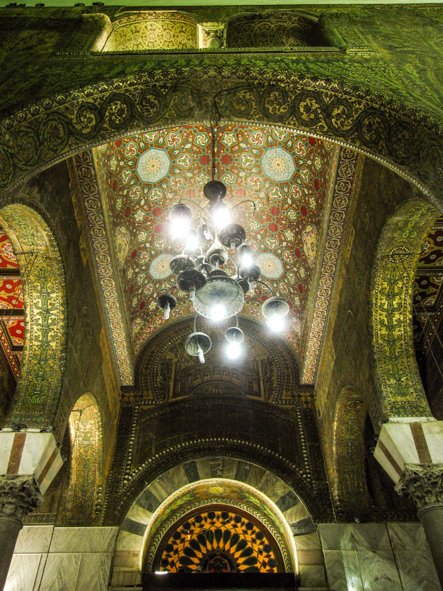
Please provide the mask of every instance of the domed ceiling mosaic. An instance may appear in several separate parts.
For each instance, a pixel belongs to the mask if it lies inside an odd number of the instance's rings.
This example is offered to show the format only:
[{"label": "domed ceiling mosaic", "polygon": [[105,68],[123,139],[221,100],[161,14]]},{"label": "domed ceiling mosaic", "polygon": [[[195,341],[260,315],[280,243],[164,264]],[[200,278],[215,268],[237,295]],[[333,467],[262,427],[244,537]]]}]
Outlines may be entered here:
[{"label": "domed ceiling mosaic", "polygon": [[[131,382],[130,371],[131,362],[122,361],[124,347],[133,349],[128,358],[137,354],[146,342],[165,322],[156,302],[159,294],[170,290],[179,300],[171,316],[171,321],[194,313],[186,293],[178,291],[169,264],[173,256],[181,252],[183,246],[169,238],[168,215],[171,207],[181,199],[192,208],[196,221],[208,216],[208,202],[203,195],[203,187],[211,178],[211,128],[204,125],[190,125],[144,133],[105,144],[75,159],[104,296],[108,299],[107,311],[123,384]],[[226,124],[216,131],[216,177],[228,187],[225,202],[231,208],[232,220],[246,228],[247,242],[255,249],[263,280],[290,305],[290,325],[284,335],[298,356],[309,349],[310,334],[303,335],[308,310],[316,307],[315,301],[308,305],[314,276],[318,280],[314,291],[323,290],[323,300],[318,311],[319,323],[315,329],[314,359],[304,379],[306,383],[312,383],[337,257],[346,211],[354,179],[357,156],[349,151],[343,167],[342,150],[324,140],[273,127]],[[248,292],[242,314],[261,321],[261,305],[270,292],[258,285],[254,293]],[[323,261],[323,248],[330,237],[331,241],[328,261]],[[341,167],[345,188],[336,195]],[[123,300],[124,312],[119,316],[117,311],[119,297]],[[235,268],[231,260],[224,269],[232,274]],[[332,229],[328,220],[335,207],[336,211]],[[321,278],[326,263],[326,277]]]}]

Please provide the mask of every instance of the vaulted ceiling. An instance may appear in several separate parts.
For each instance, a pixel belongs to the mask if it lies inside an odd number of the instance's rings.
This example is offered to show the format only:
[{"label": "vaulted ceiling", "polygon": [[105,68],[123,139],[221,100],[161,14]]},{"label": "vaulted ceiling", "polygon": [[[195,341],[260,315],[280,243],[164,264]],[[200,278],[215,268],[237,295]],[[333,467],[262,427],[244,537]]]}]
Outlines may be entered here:
[{"label": "vaulted ceiling", "polygon": [[[226,124],[217,128],[215,145],[216,175],[227,187],[226,203],[231,208],[232,220],[246,228],[247,242],[255,249],[263,281],[290,304],[289,325],[283,336],[290,344],[304,369],[302,379],[305,384],[313,383],[327,312],[347,209],[354,186],[358,158],[356,154],[321,139],[298,134],[289,130],[268,126]],[[208,202],[203,194],[203,187],[211,178],[211,127],[202,124],[177,127],[143,133],[108,143],[76,157],[75,161],[113,339],[123,384],[130,385],[134,357],[152,335],[166,324],[157,305],[157,296],[167,290],[177,296],[178,304],[171,316],[171,321],[190,315],[194,312],[186,293],[179,291],[169,265],[173,256],[181,252],[183,246],[169,237],[168,214],[172,206],[182,200],[193,209],[195,224],[208,216]],[[261,304],[271,294],[263,286],[257,286],[254,292],[247,294],[242,315],[261,321]],[[230,260],[224,269],[233,274],[235,267]]]}]

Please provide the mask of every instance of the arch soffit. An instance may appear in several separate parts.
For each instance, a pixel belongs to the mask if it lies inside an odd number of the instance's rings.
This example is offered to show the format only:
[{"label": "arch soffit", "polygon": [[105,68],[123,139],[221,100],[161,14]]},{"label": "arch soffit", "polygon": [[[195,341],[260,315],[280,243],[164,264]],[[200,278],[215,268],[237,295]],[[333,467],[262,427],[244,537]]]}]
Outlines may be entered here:
[{"label": "arch soffit", "polygon": [[133,76],[91,86],[40,102],[0,122],[0,156],[3,164],[0,176],[0,189],[10,190],[40,170],[83,149],[148,129],[211,119],[212,105],[216,99],[223,123],[236,122],[265,123],[277,126],[287,126],[293,130],[332,141],[364,153],[384,164],[416,185],[436,207],[442,207],[434,193],[443,157],[443,141],[424,118],[359,91],[350,90],[328,80],[316,81],[280,73],[274,79],[269,72],[245,72],[239,68],[211,68],[190,69],[185,80],[177,81],[182,72],[175,69],[159,70],[148,76]]},{"label": "arch soffit", "polygon": [[432,417],[419,373],[413,343],[412,314],[412,304],[414,279],[423,244],[431,228],[440,214],[433,206],[414,199],[399,207],[384,226],[377,247],[372,277],[371,300],[371,317],[376,385],[382,406],[384,418],[401,417]]},{"label": "arch soffit", "polygon": [[23,285],[25,306],[25,332],[23,356],[10,422],[29,427],[45,428],[52,425],[60,396],[65,360],[65,348],[67,321],[65,284],[64,271],[61,258],[54,236],[41,216],[30,207],[20,204],[10,204],[0,210],[0,220],[11,241],[15,255],[19,263]]},{"label": "arch soffit", "polygon": [[[139,569],[144,561],[143,552],[155,519],[162,513],[169,504],[179,498],[183,491],[188,491],[203,483],[219,482],[226,480],[254,494],[258,499],[255,503],[261,506],[262,519],[267,516],[266,522],[276,525],[272,513],[274,507],[283,517],[284,529],[280,532],[285,538],[315,532],[314,523],[305,505],[292,487],[271,471],[245,460],[223,457],[206,457],[182,462],[165,472],[149,484],[132,503],[122,523],[117,541],[116,552],[119,557],[119,565],[124,566],[127,551],[138,553]],[[171,524],[167,518],[159,530],[164,533]],[[174,518],[177,519],[182,515],[179,511]],[[222,497],[217,502],[227,502]],[[185,508],[185,513],[193,508]],[[156,545],[151,552],[155,554]],[[214,502],[214,495],[210,502]]]}]

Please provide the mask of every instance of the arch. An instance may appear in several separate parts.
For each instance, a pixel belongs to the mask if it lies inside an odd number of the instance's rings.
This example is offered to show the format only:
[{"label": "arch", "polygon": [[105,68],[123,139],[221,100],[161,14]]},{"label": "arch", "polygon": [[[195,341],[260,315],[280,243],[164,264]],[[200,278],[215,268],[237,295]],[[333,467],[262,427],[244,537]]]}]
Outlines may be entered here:
[{"label": "arch", "polygon": [[83,149],[150,128],[211,119],[214,101],[217,101],[221,122],[260,122],[288,127],[301,133],[324,138],[367,154],[406,178],[421,190],[436,207],[442,207],[437,197],[439,172],[443,158],[443,143],[434,124],[406,109],[393,106],[381,99],[327,80],[320,81],[280,72],[274,76],[233,67],[211,67],[188,69],[186,80],[182,80],[182,71],[177,69],[157,70],[146,76],[133,76],[91,86],[42,101],[13,115],[0,124],[0,189],[11,190],[38,171]]},{"label": "arch", "polygon": [[439,213],[434,207],[421,201],[413,200],[399,207],[385,225],[379,238],[372,276],[371,317],[376,384],[382,407],[384,420],[396,417],[432,417],[419,373],[413,343],[412,318],[413,287],[416,270],[424,241]]},{"label": "arch", "polygon": [[99,525],[102,506],[102,467],[103,463],[102,442],[102,426],[100,412],[95,397],[90,394],[84,394],[76,402],[69,416],[70,459],[69,470],[69,479],[64,487],[62,501],[59,514],[59,525]]},{"label": "arch", "polygon": [[16,425],[42,429],[52,426],[60,395],[65,359],[66,323],[66,301],[64,271],[60,254],[55,239],[43,218],[34,210],[22,204],[5,205],[0,211],[0,222],[9,237],[20,266],[25,306],[25,334],[22,364],[9,422]]},{"label": "arch", "polygon": [[[202,484],[215,487],[228,485],[243,491],[243,508],[247,507],[249,511],[261,516],[273,532],[276,527],[280,536],[286,537],[288,545],[293,544],[297,545],[297,535],[314,534],[313,544],[319,541],[312,518],[306,506],[290,484],[269,470],[249,461],[217,456],[210,456],[199,458],[194,455],[194,459],[190,459],[177,464],[149,483],[135,499],[127,511],[117,539],[114,564],[113,585],[122,584],[136,584],[145,559],[144,551],[147,547],[151,548],[152,560],[159,542],[171,524],[182,515],[203,503],[191,493]],[[208,495],[208,502],[212,503],[217,499],[226,502],[228,497],[216,492]],[[292,569],[297,572],[295,553],[293,557],[288,557]],[[177,512],[170,516],[167,505],[177,508]],[[294,537],[294,542],[288,539]]]},{"label": "arch", "polygon": [[332,493],[337,512],[339,518],[347,520],[353,520],[363,514],[368,514],[371,507],[371,501],[366,482],[365,459],[365,445],[364,432],[367,413],[365,405],[361,397],[350,387],[345,387],[341,391],[337,400],[334,416],[332,459],[333,463],[332,484]]}]

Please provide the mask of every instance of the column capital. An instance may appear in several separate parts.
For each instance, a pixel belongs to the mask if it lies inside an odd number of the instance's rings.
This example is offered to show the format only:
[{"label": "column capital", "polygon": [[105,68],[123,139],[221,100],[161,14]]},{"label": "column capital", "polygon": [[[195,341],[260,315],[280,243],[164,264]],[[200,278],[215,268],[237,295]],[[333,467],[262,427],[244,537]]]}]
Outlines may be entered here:
[{"label": "column capital", "polygon": [[432,505],[443,505],[443,464],[405,464],[404,470],[398,482],[395,487],[396,492],[401,495],[406,495],[413,499],[419,510]]},{"label": "column capital", "polygon": [[33,477],[25,476],[20,476],[13,478],[8,478],[0,475],[0,518],[16,519],[20,520],[29,513],[40,505],[42,500],[42,496],[36,483]]}]

